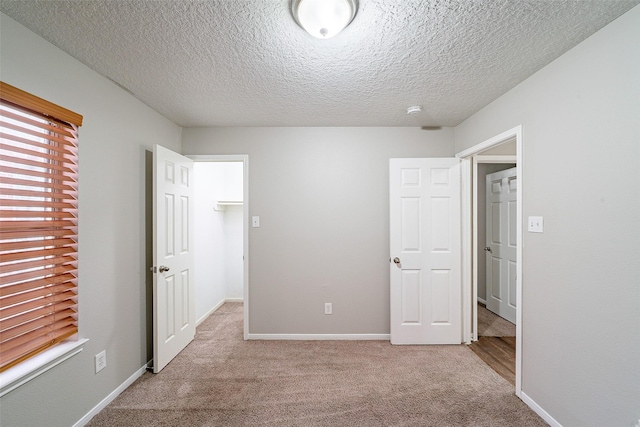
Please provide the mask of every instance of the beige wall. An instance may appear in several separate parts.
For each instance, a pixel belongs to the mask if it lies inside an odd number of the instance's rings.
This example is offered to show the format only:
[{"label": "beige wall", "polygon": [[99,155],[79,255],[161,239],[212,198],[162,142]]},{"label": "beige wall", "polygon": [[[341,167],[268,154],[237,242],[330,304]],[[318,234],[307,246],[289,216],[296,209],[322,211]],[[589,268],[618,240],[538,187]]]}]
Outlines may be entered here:
[{"label": "beige wall", "polygon": [[[70,426],[76,422],[150,359],[150,310],[146,307],[151,294],[147,264],[145,196],[147,192],[145,177],[147,154],[155,142],[177,151],[181,151],[181,129],[135,99],[127,93],[4,15],[0,14],[0,49],[1,77],[3,81],[84,115],[84,124],[80,130],[79,169],[80,188],[79,193],[79,302],[80,336],[90,339],[81,353],[3,397],[0,404],[0,423],[3,427],[20,426]],[[94,374],[94,355],[103,350],[107,351],[107,367],[98,374]]]},{"label": "beige wall", "polygon": [[460,151],[518,125],[523,128],[523,216],[544,215],[544,234],[525,233],[523,252],[523,391],[564,426],[632,426],[640,417],[640,271],[640,179],[638,175],[640,158],[640,7],[636,7],[455,128],[456,151]]},{"label": "beige wall", "polygon": [[[390,157],[440,157],[453,155],[453,129],[425,130],[418,128],[203,128],[183,130],[184,154],[249,154],[249,214],[260,216],[261,228],[249,228],[250,264],[249,268],[250,334],[389,334],[389,265],[388,167]],[[333,303],[334,315],[328,316],[323,314],[325,301]]]}]

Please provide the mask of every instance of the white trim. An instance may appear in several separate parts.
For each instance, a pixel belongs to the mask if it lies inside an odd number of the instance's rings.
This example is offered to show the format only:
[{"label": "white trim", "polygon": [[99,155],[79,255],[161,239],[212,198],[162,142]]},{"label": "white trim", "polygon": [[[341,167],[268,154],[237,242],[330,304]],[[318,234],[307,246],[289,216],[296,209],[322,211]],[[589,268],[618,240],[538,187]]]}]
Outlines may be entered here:
[{"label": "white trim", "polygon": [[196,327],[197,327],[203,322],[212,314],[222,306],[227,300],[222,299],[224,300],[221,301],[212,308],[205,313],[201,318],[196,321]]},{"label": "white trim", "polygon": [[[475,335],[476,337],[477,323],[476,304],[471,303],[477,298],[472,287],[462,286],[461,294],[462,298],[462,333],[461,342],[469,344]],[[461,193],[460,219],[461,225],[461,240],[462,248],[471,246],[472,242],[470,239],[471,233],[471,225],[469,221],[463,220],[463,213],[469,211],[471,200],[464,192],[464,183],[470,181],[470,163],[469,159],[461,159],[460,169],[461,173],[460,191]],[[461,260],[461,286],[468,281],[473,272],[471,262],[467,259],[468,254],[462,249]]]},{"label": "white trim", "polygon": [[196,327],[200,325],[202,323],[212,314],[220,308],[224,303],[229,302],[243,302],[243,298],[225,298],[204,314],[201,318],[196,321]]},{"label": "white trim", "polygon": [[148,364],[143,366],[139,369],[114,390],[79,420],[72,427],[81,427],[85,425],[96,415],[107,406],[126,389],[145,373],[150,362]]},{"label": "white trim", "polygon": [[197,162],[222,162],[239,161],[243,162],[243,251],[244,255],[243,274],[243,296],[242,300],[244,303],[243,309],[244,321],[244,329],[243,334],[245,340],[249,339],[249,325],[250,321],[249,316],[249,226],[249,156],[247,155],[237,154],[239,155],[187,155],[187,157]]},{"label": "white trim", "polygon": [[477,300],[478,303],[481,303],[485,305],[486,307],[486,300],[478,297]]},{"label": "white trim", "polygon": [[81,340],[63,342],[29,359],[28,359],[0,374],[0,397],[12,391],[72,357],[82,351],[85,343],[89,341],[88,339],[79,339]]},{"label": "white trim", "polygon": [[252,340],[379,340],[390,341],[390,334],[249,334],[247,339]]},{"label": "white trim", "polygon": [[498,163],[496,164],[505,163],[512,163],[517,164],[517,155],[476,155],[472,158],[478,163]]},{"label": "white trim", "polygon": [[523,392],[521,392],[520,399],[526,404],[535,412],[545,421],[552,427],[562,427],[562,425],[540,406],[536,402]]},{"label": "white trim", "polygon": [[[519,398],[522,394],[522,342],[523,338],[522,323],[522,288],[523,284],[522,263],[522,257],[524,244],[523,237],[523,203],[524,197],[523,190],[524,186],[523,137],[522,125],[519,125],[511,129],[456,154],[464,162],[488,149],[516,139],[516,167],[518,179],[517,220],[517,265],[516,326],[516,379],[515,393]],[[466,234],[463,238],[463,260],[473,261],[474,241],[472,235]],[[473,298],[477,298],[477,284],[470,275],[463,275],[463,289],[472,289]],[[472,197],[473,185],[469,180],[463,180],[461,191],[462,197],[468,200]],[[473,223],[473,209],[465,209],[462,213],[463,225]],[[464,234],[469,232],[469,227],[463,227]],[[469,323],[467,319],[468,313],[462,318]],[[465,341],[474,338],[466,336]],[[486,158],[491,158],[494,156],[482,156]],[[477,335],[477,331],[473,330],[473,334]],[[477,307],[472,304],[472,310]],[[473,327],[477,330],[477,323]],[[473,270],[476,267],[472,265]]]},{"label": "white trim", "polygon": [[516,136],[516,143],[522,136],[522,126],[519,125],[515,127],[467,149],[456,154],[455,157],[462,158],[466,158],[502,144],[511,141]]}]

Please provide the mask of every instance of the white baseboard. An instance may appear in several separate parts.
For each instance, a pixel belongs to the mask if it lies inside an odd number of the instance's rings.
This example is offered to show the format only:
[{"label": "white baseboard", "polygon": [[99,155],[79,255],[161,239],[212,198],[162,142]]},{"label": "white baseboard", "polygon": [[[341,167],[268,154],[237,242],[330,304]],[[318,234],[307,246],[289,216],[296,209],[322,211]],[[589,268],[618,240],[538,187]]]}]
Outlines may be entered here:
[{"label": "white baseboard", "polygon": [[73,427],[80,427],[84,426],[96,415],[110,403],[120,394],[146,372],[147,367],[151,362],[147,363],[149,364],[143,366],[133,374],[92,409],[77,422],[75,423]]},{"label": "white baseboard", "polygon": [[484,304],[486,307],[486,300],[478,297],[477,300],[480,303]]},{"label": "white baseboard", "polygon": [[213,313],[223,305],[226,301],[227,300],[222,300],[212,308],[204,314],[201,318],[196,321],[196,327],[200,325],[203,322]]},{"label": "white baseboard", "polygon": [[196,327],[200,325],[203,322],[212,314],[216,311],[226,302],[243,302],[243,298],[227,298],[218,303],[214,307],[204,314],[201,318],[196,321]]},{"label": "white baseboard", "polygon": [[525,393],[521,391],[519,396],[524,403],[526,404],[535,412],[545,421],[552,427],[562,427],[562,425],[556,420],[547,412]]},{"label": "white baseboard", "polygon": [[390,341],[390,334],[247,334],[247,340],[381,340]]}]

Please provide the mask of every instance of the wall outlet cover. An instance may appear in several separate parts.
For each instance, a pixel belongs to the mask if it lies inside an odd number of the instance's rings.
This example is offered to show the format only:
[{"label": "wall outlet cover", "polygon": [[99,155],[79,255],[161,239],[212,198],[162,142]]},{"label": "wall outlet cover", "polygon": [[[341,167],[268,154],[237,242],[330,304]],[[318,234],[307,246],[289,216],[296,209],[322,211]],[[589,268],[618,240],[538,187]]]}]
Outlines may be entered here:
[{"label": "wall outlet cover", "polygon": [[95,355],[95,372],[97,373],[104,369],[106,366],[106,350],[103,350],[103,351]]}]

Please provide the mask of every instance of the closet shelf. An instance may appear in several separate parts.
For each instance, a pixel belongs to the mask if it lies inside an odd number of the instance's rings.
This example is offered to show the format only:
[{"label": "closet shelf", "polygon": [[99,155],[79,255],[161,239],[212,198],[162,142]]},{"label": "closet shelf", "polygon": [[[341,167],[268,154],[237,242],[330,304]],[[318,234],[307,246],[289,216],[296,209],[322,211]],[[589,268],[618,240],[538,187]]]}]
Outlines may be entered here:
[{"label": "closet shelf", "polygon": [[225,210],[227,206],[239,206],[243,205],[243,201],[218,201],[216,205],[214,206],[214,210],[219,211],[223,211]]}]

